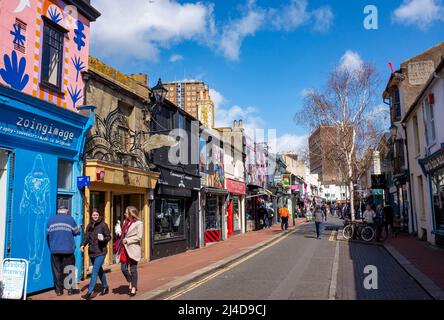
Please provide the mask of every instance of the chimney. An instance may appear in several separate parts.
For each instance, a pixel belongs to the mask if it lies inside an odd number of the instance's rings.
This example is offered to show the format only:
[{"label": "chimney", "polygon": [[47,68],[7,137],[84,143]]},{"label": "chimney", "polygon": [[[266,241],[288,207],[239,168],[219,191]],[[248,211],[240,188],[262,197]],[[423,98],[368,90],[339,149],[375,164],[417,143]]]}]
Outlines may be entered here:
[{"label": "chimney", "polygon": [[243,126],[243,120],[239,120],[239,128],[241,128],[242,130]]},{"label": "chimney", "polygon": [[237,120],[234,120],[234,123],[233,128],[236,129],[237,127]]},{"label": "chimney", "polygon": [[140,84],[144,86],[148,86],[149,85],[148,80],[149,82],[148,75],[146,74],[138,73],[140,74],[133,74],[129,76],[131,78]]}]

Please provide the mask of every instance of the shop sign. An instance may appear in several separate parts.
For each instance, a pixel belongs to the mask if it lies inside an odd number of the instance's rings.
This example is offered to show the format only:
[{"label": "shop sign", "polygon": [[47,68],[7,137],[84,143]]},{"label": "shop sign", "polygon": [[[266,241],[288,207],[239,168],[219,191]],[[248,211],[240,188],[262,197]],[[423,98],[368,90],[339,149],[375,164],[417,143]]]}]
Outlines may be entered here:
[{"label": "shop sign", "polygon": [[290,184],[291,176],[292,175],[286,174],[282,176],[282,184],[284,188],[290,188]]},{"label": "shop sign", "polygon": [[424,61],[412,62],[408,64],[408,76],[410,85],[424,85],[427,81],[432,73],[433,73],[435,68],[434,66],[434,62],[431,60],[426,60],[428,61]]},{"label": "shop sign", "polygon": [[28,261],[21,259],[5,259],[3,262],[3,267],[1,283],[2,287],[2,299],[19,300],[21,299],[26,300],[26,296],[28,272]]},{"label": "shop sign", "polygon": [[436,153],[425,159],[420,161],[424,168],[426,173],[431,173],[439,169],[444,166],[444,145],[443,145],[440,150]]},{"label": "shop sign", "polygon": [[292,185],[291,190],[294,191],[299,191],[300,187],[299,185]]},{"label": "shop sign", "polygon": [[24,113],[20,115],[16,110],[8,108],[2,108],[2,115],[0,119],[0,134],[22,138],[31,142],[38,142],[71,149],[76,150],[78,140],[81,134],[81,130],[71,128],[65,124],[48,119],[34,114],[32,115]]},{"label": "shop sign", "polygon": [[161,173],[160,177],[158,181],[160,184],[167,185],[173,187],[192,189],[196,190],[200,190],[200,181],[201,183],[200,177],[195,177],[182,173],[177,172],[173,170],[161,169]]},{"label": "shop sign", "polygon": [[229,179],[227,179],[226,182],[227,190],[231,193],[235,194],[244,195],[246,194],[246,187],[245,183]]}]

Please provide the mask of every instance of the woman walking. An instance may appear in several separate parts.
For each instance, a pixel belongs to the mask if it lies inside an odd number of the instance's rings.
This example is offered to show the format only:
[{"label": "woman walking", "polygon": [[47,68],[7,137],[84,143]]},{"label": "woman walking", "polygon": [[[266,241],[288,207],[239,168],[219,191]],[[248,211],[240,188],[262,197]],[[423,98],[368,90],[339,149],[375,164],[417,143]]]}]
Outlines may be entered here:
[{"label": "woman walking", "polygon": [[126,208],[125,215],[126,219],[122,228],[122,234],[115,245],[115,254],[119,257],[121,265],[121,270],[126,279],[129,284],[129,296],[135,296],[137,291],[137,284],[138,278],[137,267],[138,263],[141,259],[141,247],[140,242],[143,237],[143,223],[139,220],[138,211],[134,206],[130,206]]},{"label": "woman walking", "polygon": [[98,211],[94,209],[91,215],[91,221],[87,227],[80,249],[82,253],[88,245],[88,252],[93,268],[90,282],[87,293],[81,297],[86,300],[92,299],[92,295],[99,276],[103,286],[100,295],[105,295],[109,293],[109,289],[103,267],[104,260],[107,254],[107,245],[111,238],[111,237],[108,225],[104,222]]}]

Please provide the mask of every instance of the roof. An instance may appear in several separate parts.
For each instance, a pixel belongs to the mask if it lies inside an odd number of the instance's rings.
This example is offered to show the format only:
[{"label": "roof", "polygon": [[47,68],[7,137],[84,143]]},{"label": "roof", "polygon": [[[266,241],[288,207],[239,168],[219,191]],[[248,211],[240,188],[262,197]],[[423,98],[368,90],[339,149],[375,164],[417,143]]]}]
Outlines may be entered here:
[{"label": "roof", "polygon": [[410,116],[416,108],[419,103],[424,97],[424,96],[431,86],[439,79],[436,75],[444,70],[444,57],[430,77],[417,97],[414,102],[410,107],[402,121],[402,123],[406,123]]},{"label": "roof", "polygon": [[84,16],[90,21],[96,21],[101,15],[102,14],[91,5],[90,0],[65,0],[66,3],[69,4],[76,6],[79,12]]}]

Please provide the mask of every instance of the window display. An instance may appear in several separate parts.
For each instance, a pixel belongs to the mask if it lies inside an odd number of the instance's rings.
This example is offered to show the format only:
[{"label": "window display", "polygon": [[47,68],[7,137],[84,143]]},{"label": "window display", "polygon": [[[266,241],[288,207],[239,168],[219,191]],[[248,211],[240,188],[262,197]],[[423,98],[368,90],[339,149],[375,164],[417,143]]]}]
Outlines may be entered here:
[{"label": "window display", "polygon": [[184,199],[160,199],[156,201],[155,212],[155,227],[154,240],[159,241],[173,238],[184,237],[185,233],[185,228],[184,230],[185,220]]},{"label": "window display", "polygon": [[215,196],[208,196],[206,201],[206,209],[205,216],[206,226],[206,230],[220,230],[221,228],[221,218],[220,213],[218,207],[218,198]]},{"label": "window display", "polygon": [[444,168],[434,173],[432,177],[433,193],[434,217],[435,228],[438,230],[444,231]]},{"label": "window display", "polygon": [[239,197],[234,197],[233,200],[233,231],[236,232],[240,231],[241,229],[240,207],[240,202]]}]

